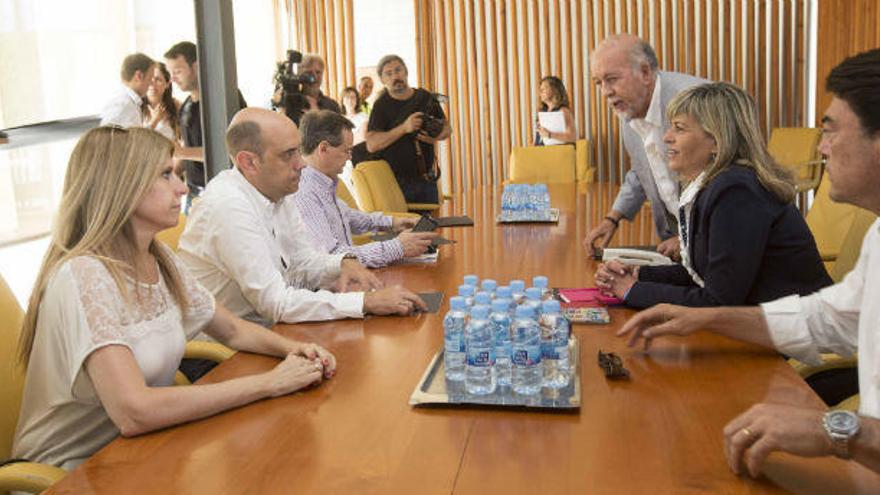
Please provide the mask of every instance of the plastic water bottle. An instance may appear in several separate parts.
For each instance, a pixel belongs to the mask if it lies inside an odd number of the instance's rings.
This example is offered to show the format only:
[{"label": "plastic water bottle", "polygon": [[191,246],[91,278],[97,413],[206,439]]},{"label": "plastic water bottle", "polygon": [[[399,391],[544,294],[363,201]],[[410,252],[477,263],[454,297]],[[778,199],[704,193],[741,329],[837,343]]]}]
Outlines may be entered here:
[{"label": "plastic water bottle", "polygon": [[474,296],[474,305],[483,305],[490,306],[492,301],[491,293],[484,291],[478,291]]},{"label": "plastic water bottle", "polygon": [[516,316],[512,324],[511,339],[512,378],[512,388],[517,394],[528,395],[536,394],[541,390],[543,373],[541,358],[541,332],[535,319],[533,309],[527,306],[518,306]]},{"label": "plastic water bottle", "polygon": [[469,321],[465,330],[465,343],[467,358],[465,376],[465,388],[469,394],[484,395],[493,393],[496,387],[495,366],[495,342],[494,327],[489,320],[490,307],[485,305],[477,305],[472,308]]},{"label": "plastic water bottle", "polygon": [[513,185],[509,184],[504,186],[501,199],[502,205],[502,220],[508,221],[512,219],[512,207]]},{"label": "plastic water bottle", "polygon": [[445,316],[443,321],[444,333],[444,361],[446,378],[451,381],[462,381],[465,377],[465,348],[464,333],[467,321],[466,304],[464,298],[457,296],[450,298],[450,309]]},{"label": "plastic water bottle", "polygon": [[537,276],[533,277],[532,282],[533,287],[541,289],[541,297],[542,299],[547,295],[549,282],[547,277],[542,275]]},{"label": "plastic water bottle", "polygon": [[542,293],[540,288],[534,287],[530,287],[525,291],[526,297],[521,305],[527,306],[531,308],[534,312],[536,320],[540,316],[541,310],[541,301]]},{"label": "plastic water bottle", "polygon": [[511,199],[512,213],[512,220],[521,220],[526,207],[527,198],[523,189],[524,184],[513,184],[513,191]]},{"label": "plastic water bottle", "polygon": [[531,220],[540,220],[540,210],[543,196],[536,185],[527,185],[528,205],[528,218]]},{"label": "plastic water bottle", "polygon": [[458,296],[464,298],[467,309],[474,305],[474,298],[475,288],[473,285],[463,284],[458,287]]},{"label": "plastic water bottle", "polygon": [[548,300],[543,302],[542,314],[539,320],[541,331],[541,342],[543,369],[543,385],[552,388],[563,388],[568,385],[570,378],[569,356],[568,343],[570,331],[569,321],[562,315],[559,301],[553,300]]},{"label": "plastic water bottle", "polygon": [[509,305],[510,301],[506,299],[498,298],[492,302],[492,311],[490,315],[490,320],[494,328],[495,350],[495,371],[497,384],[500,386],[509,386],[511,382],[511,323],[512,319],[509,312]]},{"label": "plastic water bottle", "polygon": [[495,293],[497,286],[497,282],[493,279],[484,279],[481,283],[482,290],[488,292],[494,299]]},{"label": "plastic water bottle", "polygon": [[541,190],[542,202],[542,206],[544,213],[544,219],[549,220],[550,218],[550,213],[551,205],[550,196],[548,188],[546,184],[539,184]]},{"label": "plastic water bottle", "polygon": [[509,309],[508,312],[512,319],[514,315],[516,307],[516,303],[514,302],[511,288],[508,286],[499,286],[496,290],[496,295],[495,300],[502,299],[508,300],[507,301]]},{"label": "plastic water bottle", "polygon": [[474,274],[464,275],[463,282],[464,284],[474,286],[475,288],[478,287],[479,277]]},{"label": "plastic water bottle", "polygon": [[509,285],[512,291],[512,297],[515,303],[518,305],[525,299],[525,292],[526,286],[525,281],[521,280],[512,280]]}]

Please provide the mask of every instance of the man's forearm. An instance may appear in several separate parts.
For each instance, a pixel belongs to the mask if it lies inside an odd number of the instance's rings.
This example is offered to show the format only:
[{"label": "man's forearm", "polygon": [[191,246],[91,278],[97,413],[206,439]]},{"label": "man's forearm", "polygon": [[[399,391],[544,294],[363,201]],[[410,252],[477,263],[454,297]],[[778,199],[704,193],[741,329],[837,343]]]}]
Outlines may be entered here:
[{"label": "man's forearm", "polygon": [[366,145],[367,149],[371,154],[382,150],[386,148],[402,137],[406,134],[403,124],[402,124],[388,131],[383,132],[377,131],[368,131],[366,135]]},{"label": "man's forearm", "polygon": [[705,328],[722,335],[739,340],[756,344],[770,348],[775,348],[764,317],[763,310],[759,307],[720,307],[718,308],[700,308],[694,310],[699,312]]}]

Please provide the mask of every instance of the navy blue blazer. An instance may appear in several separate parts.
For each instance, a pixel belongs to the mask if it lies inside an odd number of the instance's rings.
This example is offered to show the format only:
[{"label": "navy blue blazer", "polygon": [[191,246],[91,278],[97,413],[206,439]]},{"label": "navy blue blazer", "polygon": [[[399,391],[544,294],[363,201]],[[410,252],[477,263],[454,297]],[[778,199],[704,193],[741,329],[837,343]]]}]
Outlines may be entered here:
[{"label": "navy blue blazer", "polygon": [[732,166],[718,175],[697,194],[689,218],[690,232],[689,255],[694,269],[705,283],[702,288],[695,283],[682,265],[641,267],[638,280],[626,296],[625,305],[636,308],[646,308],[662,302],[688,306],[712,306],[753,305],[793,294],[807,295],[833,283],[825,270],[812,235],[802,216],[793,204],[784,204],[761,185],[754,171],[744,166]]}]

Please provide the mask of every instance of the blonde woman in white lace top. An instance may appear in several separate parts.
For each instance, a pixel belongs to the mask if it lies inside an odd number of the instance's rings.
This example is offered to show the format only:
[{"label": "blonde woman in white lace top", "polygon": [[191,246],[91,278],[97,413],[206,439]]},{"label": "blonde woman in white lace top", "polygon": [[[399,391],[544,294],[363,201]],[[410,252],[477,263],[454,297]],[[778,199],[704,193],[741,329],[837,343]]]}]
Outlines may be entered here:
[{"label": "blonde woman in white lace top", "polygon": [[[287,394],[320,381],[335,374],[335,357],[317,345],[291,341],[261,327],[237,318],[215,303],[213,297],[187,271],[170,250],[153,240],[156,233],[176,224],[186,187],[172,169],[172,143],[151,129],[98,127],[83,135],[71,156],[55,231],[32,296],[22,330],[19,359],[27,366],[26,384],[13,450],[14,457],[72,469],[119,434],[132,436],[209,416],[259,399]],[[171,387],[183,353],[185,342],[201,330],[232,348],[285,358],[270,372],[208,385]]]}]

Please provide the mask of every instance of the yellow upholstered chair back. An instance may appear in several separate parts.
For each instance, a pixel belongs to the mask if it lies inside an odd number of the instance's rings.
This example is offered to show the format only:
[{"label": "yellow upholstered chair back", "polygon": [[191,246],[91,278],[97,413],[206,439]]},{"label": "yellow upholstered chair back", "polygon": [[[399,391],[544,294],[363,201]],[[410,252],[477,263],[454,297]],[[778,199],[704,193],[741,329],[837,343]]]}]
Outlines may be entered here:
[{"label": "yellow upholstered chair back", "polygon": [[358,209],[358,204],[351,192],[343,181],[339,180],[337,184],[336,194],[338,198],[342,199],[349,207],[354,209]]},{"label": "yellow upholstered chair back", "polygon": [[356,197],[359,208],[364,211],[372,212],[377,210],[373,201],[373,197],[368,184],[367,179],[363,172],[357,165],[352,172],[352,180],[354,187],[354,193]]},{"label": "yellow upholstered chair back", "polygon": [[554,145],[552,146],[538,146],[516,147],[512,149],[509,165],[509,181],[515,183],[576,183],[576,153],[575,146],[567,145]]},{"label": "yellow upholstered chair back", "polygon": [[[391,169],[389,164],[383,160],[360,162],[354,170],[360,171],[367,194],[371,197],[372,207],[369,211],[402,212],[407,212],[408,208],[405,198]],[[358,197],[362,196],[361,187],[355,179],[355,185],[358,190]]]},{"label": "yellow upholstered chair back", "polygon": [[576,173],[576,179],[579,184],[591,184],[594,180],[595,170],[592,166],[590,157],[591,153],[589,141],[585,139],[579,139],[575,145],[576,161],[575,165]]},{"label": "yellow upholstered chair back", "polygon": [[856,208],[855,217],[841,244],[839,253],[830,271],[830,275],[835,282],[840,282],[854,267],[859,257],[863,239],[871,225],[875,222],[878,216],[867,210]]},{"label": "yellow upholstered chair back", "polygon": [[806,215],[806,221],[815,239],[820,254],[824,261],[834,261],[839,253],[843,242],[856,216],[857,208],[851,205],[832,201],[829,195],[831,185],[828,174],[824,174],[817,190],[812,204]]},{"label": "yellow upholstered chair back", "polygon": [[160,232],[156,234],[156,239],[164,243],[173,250],[177,252],[180,237],[185,227],[186,221],[186,217],[184,214],[180,214],[178,224],[175,226]]},{"label": "yellow upholstered chair back", "polygon": [[769,152],[780,165],[791,171],[795,178],[797,190],[802,191],[812,190],[819,186],[822,173],[821,155],[818,150],[818,145],[821,138],[821,129],[815,128],[776,128],[772,130],[768,146]]},{"label": "yellow upholstered chair back", "polygon": [[11,456],[12,443],[20,408],[24,384],[25,374],[24,368],[18,364],[17,355],[18,339],[24,314],[15,297],[3,279],[0,277],[0,461],[7,459]]}]

